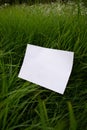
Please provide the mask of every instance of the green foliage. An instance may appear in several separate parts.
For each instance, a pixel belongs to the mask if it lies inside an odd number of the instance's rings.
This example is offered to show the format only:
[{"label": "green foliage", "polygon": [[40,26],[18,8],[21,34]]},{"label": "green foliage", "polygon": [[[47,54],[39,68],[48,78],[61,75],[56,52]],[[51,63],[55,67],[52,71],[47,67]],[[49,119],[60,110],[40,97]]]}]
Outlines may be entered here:
[{"label": "green foliage", "polygon": [[45,3],[56,2],[58,0],[0,0],[0,4],[8,3],[12,5],[13,4],[20,4],[25,3],[30,4],[41,3]]},{"label": "green foliage", "polygon": [[[78,9],[74,12],[75,7],[71,7],[63,5],[55,4],[50,5],[44,5],[24,6],[26,5],[18,6],[9,6],[5,8],[0,8],[0,130],[59,130],[78,130],[87,129],[87,104],[86,100],[87,90],[87,15],[82,13],[83,11],[80,7],[80,13],[78,18]],[[39,86],[23,80],[18,78],[19,69],[20,69],[23,59],[27,43],[41,46],[51,48],[66,50],[75,52],[74,65],[72,73],[64,95],[61,95],[46,89],[42,88]],[[67,108],[67,102],[69,103]]]},{"label": "green foliage", "polygon": [[77,125],[75,117],[72,106],[70,102],[68,102],[69,113],[70,121],[70,130],[76,130],[77,129]]}]

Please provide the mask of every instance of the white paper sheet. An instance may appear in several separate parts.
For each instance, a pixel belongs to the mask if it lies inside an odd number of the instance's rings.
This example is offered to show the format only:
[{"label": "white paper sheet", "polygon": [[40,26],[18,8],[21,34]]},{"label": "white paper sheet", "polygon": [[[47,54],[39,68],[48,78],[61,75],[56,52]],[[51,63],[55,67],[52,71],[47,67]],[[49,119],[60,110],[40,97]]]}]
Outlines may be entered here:
[{"label": "white paper sheet", "polygon": [[18,76],[19,77],[23,79],[39,85],[48,89],[52,90],[61,94],[63,94],[65,90],[67,84],[70,76],[73,64],[74,54],[74,52],[65,51],[53,49],[50,49],[37,46],[31,45],[28,44],[27,47],[23,63]]}]

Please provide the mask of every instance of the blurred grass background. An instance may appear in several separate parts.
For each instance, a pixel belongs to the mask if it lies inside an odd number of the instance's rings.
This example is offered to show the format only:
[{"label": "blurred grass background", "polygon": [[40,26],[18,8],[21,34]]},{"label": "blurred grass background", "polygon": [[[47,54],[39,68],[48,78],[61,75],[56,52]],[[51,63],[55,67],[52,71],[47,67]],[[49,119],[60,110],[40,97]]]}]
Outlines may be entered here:
[{"label": "blurred grass background", "polygon": [[30,4],[41,3],[45,3],[56,2],[58,0],[0,0],[0,4],[8,3],[12,5],[13,4],[24,4],[22,3]]},{"label": "blurred grass background", "polygon": [[[24,5],[16,6],[18,5],[3,7],[0,8],[0,129],[3,130],[62,130],[83,130],[87,130],[87,71],[87,15],[83,8],[79,5],[61,5],[56,3],[54,4],[37,5],[29,6]],[[75,52],[74,64],[71,76],[64,95],[61,95],[31,83],[18,78],[18,75],[23,59],[27,43],[29,44],[38,45],[44,47],[71,51]]]}]

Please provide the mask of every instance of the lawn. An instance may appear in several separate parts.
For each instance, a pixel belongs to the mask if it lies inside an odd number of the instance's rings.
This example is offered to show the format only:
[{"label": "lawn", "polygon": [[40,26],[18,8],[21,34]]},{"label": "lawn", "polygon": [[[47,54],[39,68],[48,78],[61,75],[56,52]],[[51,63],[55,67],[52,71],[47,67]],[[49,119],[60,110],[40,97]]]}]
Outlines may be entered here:
[{"label": "lawn", "polygon": [[[87,130],[87,10],[78,4],[78,5],[71,4],[67,5],[63,5],[55,3],[56,4],[43,4],[45,5],[39,4],[30,6],[24,5],[19,6],[19,5],[14,6],[0,7],[0,130],[83,130]],[[66,89],[64,95],[59,94],[41,87],[30,82],[28,82],[18,78],[18,74],[22,63],[26,48],[27,43],[29,44],[38,45],[44,47],[65,50],[71,51],[75,52],[74,64],[71,76]]]}]

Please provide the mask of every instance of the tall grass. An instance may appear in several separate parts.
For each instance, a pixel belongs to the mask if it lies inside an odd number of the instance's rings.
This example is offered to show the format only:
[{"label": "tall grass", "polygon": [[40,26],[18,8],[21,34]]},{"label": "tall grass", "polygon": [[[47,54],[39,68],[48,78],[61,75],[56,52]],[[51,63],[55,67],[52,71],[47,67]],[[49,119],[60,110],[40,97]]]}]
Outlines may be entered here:
[{"label": "tall grass", "polygon": [[[55,5],[45,5],[23,6],[25,5],[20,6],[16,6],[4,8],[0,8],[0,129],[3,130],[62,130],[80,130],[87,129],[87,96],[86,98],[87,92],[87,15],[83,15],[80,13],[78,18],[78,10],[76,13],[73,9],[75,7],[68,7],[68,6],[53,4]],[[61,95],[46,89],[42,88],[39,86],[23,80],[18,78],[18,73],[21,66],[25,51],[27,43],[41,46],[51,48],[61,49],[63,50],[74,51],[75,53],[74,65],[72,73],[64,95]]]}]

